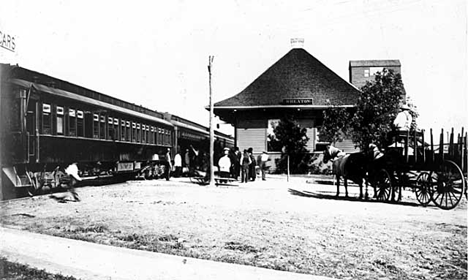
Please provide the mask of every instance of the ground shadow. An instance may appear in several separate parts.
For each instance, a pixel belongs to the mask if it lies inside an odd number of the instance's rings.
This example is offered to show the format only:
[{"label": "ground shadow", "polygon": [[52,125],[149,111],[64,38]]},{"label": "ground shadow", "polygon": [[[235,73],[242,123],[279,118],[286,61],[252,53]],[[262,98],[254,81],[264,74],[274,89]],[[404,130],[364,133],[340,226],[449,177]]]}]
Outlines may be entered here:
[{"label": "ground shadow", "polygon": [[438,208],[432,205],[424,206],[418,203],[413,202],[401,201],[397,202],[387,201],[381,201],[373,199],[360,199],[357,197],[336,196],[335,194],[318,192],[304,191],[289,188],[288,190],[291,194],[304,197],[308,197],[320,199],[336,200],[343,201],[353,201],[358,202],[375,203],[390,204],[408,206],[415,207]]}]

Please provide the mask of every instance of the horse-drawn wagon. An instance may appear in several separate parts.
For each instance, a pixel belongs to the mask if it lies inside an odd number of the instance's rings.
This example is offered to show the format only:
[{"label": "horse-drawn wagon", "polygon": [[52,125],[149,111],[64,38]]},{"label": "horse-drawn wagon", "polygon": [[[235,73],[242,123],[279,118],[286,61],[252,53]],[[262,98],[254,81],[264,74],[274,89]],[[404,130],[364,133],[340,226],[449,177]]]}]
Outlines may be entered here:
[{"label": "horse-drawn wagon", "polygon": [[467,173],[468,157],[467,134],[462,127],[461,133],[455,136],[453,128],[446,142],[444,138],[444,130],[440,133],[439,143],[435,145],[432,129],[429,134],[430,142],[426,143],[424,131],[397,135],[393,138],[392,145],[384,149],[383,154],[377,157],[370,151],[342,156],[340,156],[336,148],[328,148],[324,153],[324,162],[334,157],[338,158],[334,163],[334,172],[337,177],[337,196],[339,193],[339,177],[343,176],[347,195],[347,184],[346,179],[350,179],[361,186],[360,197],[362,197],[362,183],[366,181],[366,198],[367,196],[367,183],[374,187],[374,197],[379,201],[401,200],[402,188],[411,188],[420,204],[426,206],[431,202],[442,209],[449,210],[455,208],[462,199],[463,194],[467,195]]},{"label": "horse-drawn wagon", "polygon": [[429,134],[430,143],[425,143],[424,131],[411,135],[407,134],[403,137],[396,137],[394,144],[386,149],[385,154],[380,163],[372,164],[369,173],[369,181],[376,190],[376,196],[378,200],[401,199],[401,189],[407,187],[412,188],[418,201],[425,206],[432,202],[442,209],[450,210],[456,207],[466,192],[467,174],[467,134],[462,130],[456,137],[453,128],[446,143],[444,139],[444,130],[440,134],[439,144],[434,144],[432,129]]}]

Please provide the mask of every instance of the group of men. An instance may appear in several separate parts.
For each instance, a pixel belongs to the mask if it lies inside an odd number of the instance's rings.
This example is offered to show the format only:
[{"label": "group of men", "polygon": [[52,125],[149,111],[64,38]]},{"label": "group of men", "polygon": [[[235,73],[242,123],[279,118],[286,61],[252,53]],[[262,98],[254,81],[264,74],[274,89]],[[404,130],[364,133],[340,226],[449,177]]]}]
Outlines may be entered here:
[{"label": "group of men", "polygon": [[220,175],[220,177],[227,178],[234,178],[238,181],[241,177],[241,182],[245,183],[249,181],[255,181],[256,177],[256,167],[258,162],[260,167],[262,175],[262,180],[266,180],[267,162],[269,159],[268,153],[265,150],[257,160],[253,154],[253,148],[245,149],[242,154],[237,146],[235,147],[233,152],[228,148],[224,148],[224,155],[219,159],[218,164]]}]

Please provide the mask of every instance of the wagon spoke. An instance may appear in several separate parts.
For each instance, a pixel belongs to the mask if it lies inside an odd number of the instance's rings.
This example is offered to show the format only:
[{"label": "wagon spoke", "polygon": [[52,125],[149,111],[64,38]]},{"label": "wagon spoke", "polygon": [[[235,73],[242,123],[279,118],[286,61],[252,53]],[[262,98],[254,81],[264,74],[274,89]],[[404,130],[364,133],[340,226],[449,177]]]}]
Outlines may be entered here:
[{"label": "wagon spoke", "polygon": [[447,204],[443,204],[444,200],[445,197],[446,199],[446,193],[444,192],[443,191],[442,196],[440,201],[440,205],[444,205],[444,206]]},{"label": "wagon spoke", "polygon": [[434,202],[436,202],[438,198],[441,194],[440,192],[436,194],[438,195],[434,198],[433,197]]},{"label": "wagon spoke", "polygon": [[451,204],[449,205],[453,205],[452,195],[456,200],[456,198],[455,194],[454,194],[450,192],[449,192],[447,193],[449,198],[450,198],[450,202]]}]

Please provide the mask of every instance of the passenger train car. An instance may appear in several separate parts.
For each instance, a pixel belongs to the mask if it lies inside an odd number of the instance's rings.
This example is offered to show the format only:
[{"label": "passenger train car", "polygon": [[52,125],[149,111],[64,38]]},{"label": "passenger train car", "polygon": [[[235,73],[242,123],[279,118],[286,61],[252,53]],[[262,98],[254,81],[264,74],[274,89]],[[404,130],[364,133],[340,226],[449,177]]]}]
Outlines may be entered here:
[{"label": "passenger train car", "polygon": [[[17,195],[19,188],[33,193],[45,185],[55,183],[60,170],[73,163],[77,163],[82,179],[93,179],[107,176],[131,178],[143,170],[146,178],[169,178],[169,159],[165,156],[169,150],[173,155],[179,147],[200,146],[207,141],[207,128],[176,116],[151,110],[59,79],[14,65],[0,64],[0,165],[2,172],[0,183],[0,200]],[[224,139],[225,147],[234,142],[228,136],[217,133],[218,143]],[[7,188],[14,189],[13,194],[8,194]]]}]

